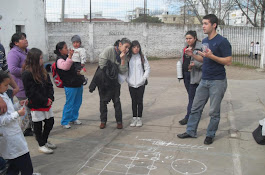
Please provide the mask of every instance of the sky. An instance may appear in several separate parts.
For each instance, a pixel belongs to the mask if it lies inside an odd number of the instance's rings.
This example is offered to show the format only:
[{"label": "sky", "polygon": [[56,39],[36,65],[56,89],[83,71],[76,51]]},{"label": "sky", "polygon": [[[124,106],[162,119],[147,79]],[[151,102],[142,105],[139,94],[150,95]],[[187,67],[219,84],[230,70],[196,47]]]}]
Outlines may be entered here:
[{"label": "sky", "polygon": [[[137,7],[144,7],[144,0],[91,0],[92,14],[94,13],[92,12],[102,12],[103,16],[103,17],[110,18],[115,18],[119,19],[124,20],[126,15],[129,11],[131,11]],[[65,0],[65,14],[69,15],[70,17],[74,17],[79,18],[86,14],[89,14],[90,4],[90,0]],[[48,21],[59,21],[60,16],[61,12],[62,0],[46,0],[46,16]],[[163,11],[167,11],[169,10],[167,0],[147,0],[147,7],[150,11],[154,11],[158,10]]]}]

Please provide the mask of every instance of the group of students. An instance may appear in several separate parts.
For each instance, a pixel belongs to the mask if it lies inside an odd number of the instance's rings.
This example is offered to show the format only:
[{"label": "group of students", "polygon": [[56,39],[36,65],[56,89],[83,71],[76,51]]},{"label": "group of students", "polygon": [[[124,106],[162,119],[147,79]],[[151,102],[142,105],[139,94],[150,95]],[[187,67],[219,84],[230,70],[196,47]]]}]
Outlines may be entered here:
[{"label": "group of students", "polygon": [[[27,49],[28,43],[25,33],[16,33],[11,37],[10,51],[7,57],[7,61],[11,74],[7,68],[6,59],[3,57],[4,63],[1,67],[6,66],[6,71],[0,69],[0,100],[4,101],[7,107],[0,115],[0,155],[5,159],[9,160],[9,166],[7,170],[7,175],[17,175],[19,174],[24,175],[39,174],[34,173],[27,143],[24,137],[25,133],[21,128],[18,118],[24,116],[28,113],[32,122],[26,130],[31,132],[31,125],[34,129],[34,133],[39,146],[39,151],[48,154],[52,153],[56,146],[47,140],[54,124],[54,115],[52,109],[52,105],[54,101],[54,93],[53,84],[48,73],[44,67],[43,54],[41,50],[36,48]],[[133,118],[130,126],[142,126],[143,99],[145,87],[150,71],[150,67],[146,58],[142,53],[140,44],[137,40],[132,42],[128,39],[124,38],[115,42],[114,46],[107,47],[100,55],[98,68],[103,76],[100,80],[94,81],[99,78],[95,75],[89,87],[91,92],[94,92],[91,88],[94,83],[98,88],[100,99],[100,117],[101,121],[100,128],[105,129],[107,120],[107,104],[112,100],[114,104],[116,121],[117,120],[117,129],[122,129],[122,113],[120,101],[120,89],[121,85],[125,80],[128,82],[132,103]],[[71,128],[70,123],[79,125],[82,124],[78,119],[79,115],[79,110],[82,103],[83,85],[87,84],[87,80],[81,73],[84,68],[86,60],[85,49],[81,47],[81,39],[77,34],[71,38],[73,49],[68,49],[65,42],[58,43],[54,52],[57,56],[56,61],[56,71],[62,80],[66,97],[66,101],[63,110],[61,124],[63,128],[67,129]],[[10,84],[13,88],[13,94],[8,96],[6,93]],[[14,94],[18,98],[19,102],[13,105],[12,99]],[[107,85],[108,80],[112,82]]]},{"label": "group of students", "polygon": [[[53,85],[49,76],[43,65],[43,54],[38,48],[27,49],[27,42],[25,34],[15,34],[15,39],[12,38],[11,43],[13,47],[10,52],[14,49],[25,57],[23,64],[16,64],[22,67],[17,70],[19,81],[15,79],[20,89],[25,90],[25,94],[26,98],[20,99],[18,103],[13,106],[11,99],[6,93],[9,83],[16,91],[17,87],[14,83],[13,79],[7,71],[0,70],[0,100],[4,100],[7,106],[7,113],[5,110],[0,116],[0,153],[2,157],[9,160],[10,164],[7,173],[9,175],[19,175],[29,175],[33,174],[33,170],[28,148],[25,138],[17,120],[19,116],[25,115],[27,106],[30,110],[34,128],[34,132],[39,145],[39,151],[45,153],[52,153],[56,146],[48,141],[48,136],[54,125],[54,116],[52,110],[52,106],[54,99],[54,94]],[[210,119],[204,144],[212,144],[220,121],[220,109],[222,100],[227,87],[225,65],[230,65],[232,61],[232,53],[231,46],[228,40],[217,33],[218,19],[215,15],[211,14],[203,17],[203,32],[209,36],[200,42],[195,31],[188,31],[185,36],[187,45],[183,50],[181,61],[183,66],[184,83],[189,96],[189,102],[185,118],[178,122],[182,125],[187,124],[186,132],[176,135],[181,139],[197,137],[197,128],[205,105],[210,98]],[[98,87],[100,102],[100,129],[105,129],[107,121],[107,104],[112,100],[114,104],[117,129],[122,129],[122,112],[120,98],[120,91],[121,85],[124,81],[128,82],[130,95],[132,100],[132,120],[129,126],[142,126],[143,100],[145,88],[150,71],[150,66],[145,56],[143,55],[140,43],[136,40],[131,42],[128,38],[124,38],[116,41],[114,45],[105,48],[103,52],[99,55],[99,65],[89,86],[89,91],[92,92]],[[63,128],[70,129],[70,123],[79,125],[82,123],[78,119],[79,113],[79,109],[82,103],[83,86],[86,80],[81,73],[84,65],[81,61],[85,56],[81,44],[81,40],[79,36],[74,36],[72,39],[74,49],[69,49],[64,41],[58,43],[54,52],[57,56],[56,61],[56,69],[63,83],[66,97],[61,124]],[[208,47],[203,49],[203,45],[207,45]]]},{"label": "group of students", "polygon": [[256,42],[255,45],[253,40],[250,45],[249,49],[250,55],[249,53],[249,58],[253,59],[253,54],[254,52],[255,57],[254,58],[257,59],[258,59],[258,55],[260,54],[260,47],[259,42]]}]

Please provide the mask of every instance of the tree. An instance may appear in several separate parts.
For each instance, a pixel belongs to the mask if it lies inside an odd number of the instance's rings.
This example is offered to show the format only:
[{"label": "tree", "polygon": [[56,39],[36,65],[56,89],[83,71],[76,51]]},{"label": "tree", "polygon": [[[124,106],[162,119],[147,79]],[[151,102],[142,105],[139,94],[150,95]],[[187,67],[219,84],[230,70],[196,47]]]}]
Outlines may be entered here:
[{"label": "tree", "polygon": [[[216,14],[219,19],[220,23],[221,24],[222,24],[225,18],[226,17],[227,17],[229,11],[235,7],[235,0],[225,0],[225,2],[221,2],[221,0],[168,0],[168,2],[170,5],[181,4],[184,8],[185,10],[180,10],[182,11],[180,12],[185,14],[187,10],[191,10],[200,22],[202,25],[202,16],[209,14]],[[202,9],[202,10],[200,9],[201,7]]]},{"label": "tree", "polygon": [[137,18],[131,21],[134,22],[140,22],[155,23],[162,23],[162,22],[158,17],[154,17],[147,15],[146,16],[142,15]]},{"label": "tree", "polygon": [[[258,26],[264,27],[264,20],[265,4],[265,0],[235,0],[236,3],[239,8],[246,17],[248,21],[249,22],[255,27],[260,27]],[[260,21],[259,23],[258,18],[260,15]],[[253,19],[252,17],[253,15]]]}]

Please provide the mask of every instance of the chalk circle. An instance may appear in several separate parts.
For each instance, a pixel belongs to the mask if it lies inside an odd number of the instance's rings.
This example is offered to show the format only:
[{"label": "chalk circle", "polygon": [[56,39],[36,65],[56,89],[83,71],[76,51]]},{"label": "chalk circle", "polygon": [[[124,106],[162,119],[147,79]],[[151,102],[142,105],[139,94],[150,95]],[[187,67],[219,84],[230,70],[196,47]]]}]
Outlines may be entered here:
[{"label": "chalk circle", "polygon": [[195,174],[199,174],[203,173],[207,170],[207,166],[201,162],[196,160],[188,159],[177,159],[171,163],[171,167],[177,172],[185,175],[188,174],[190,175]]},{"label": "chalk circle", "polygon": [[154,161],[158,161],[160,159],[156,157],[152,157],[150,160]]},{"label": "chalk circle", "polygon": [[135,167],[135,165],[130,164],[126,164],[125,167],[127,167],[129,169]]},{"label": "chalk circle", "polygon": [[129,159],[134,160],[139,160],[141,158],[137,157],[132,157]]},{"label": "chalk circle", "polygon": [[157,169],[157,167],[152,165],[151,165],[146,167],[148,168],[146,169],[153,170]]}]

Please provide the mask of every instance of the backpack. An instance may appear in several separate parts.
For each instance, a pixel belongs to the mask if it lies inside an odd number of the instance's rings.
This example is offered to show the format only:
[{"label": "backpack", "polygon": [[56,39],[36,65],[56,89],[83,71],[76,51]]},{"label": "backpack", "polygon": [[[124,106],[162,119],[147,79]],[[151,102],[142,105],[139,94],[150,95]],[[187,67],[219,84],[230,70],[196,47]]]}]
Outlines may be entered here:
[{"label": "backpack", "polygon": [[59,75],[56,70],[56,63],[55,61],[52,65],[52,73],[54,84],[59,88],[63,88],[64,87],[63,84],[62,80],[60,79]]},{"label": "backpack", "polygon": [[262,127],[264,126],[259,125],[252,133],[253,137],[257,143],[261,145],[265,145],[265,136],[262,136]]}]

